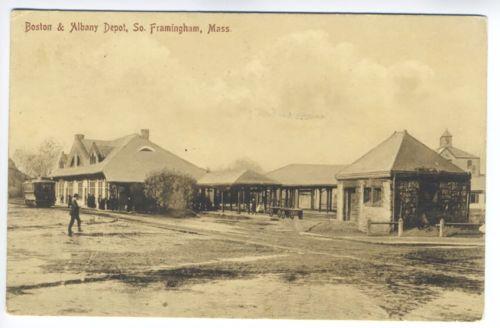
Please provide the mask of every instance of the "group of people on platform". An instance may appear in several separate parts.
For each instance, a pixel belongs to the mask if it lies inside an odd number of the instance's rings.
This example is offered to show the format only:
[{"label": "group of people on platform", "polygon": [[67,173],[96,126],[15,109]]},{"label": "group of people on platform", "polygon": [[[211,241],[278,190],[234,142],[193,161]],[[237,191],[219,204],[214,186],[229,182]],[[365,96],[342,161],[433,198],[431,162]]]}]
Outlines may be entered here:
[{"label": "group of people on platform", "polygon": [[[85,203],[88,208],[97,208],[103,210],[109,210],[116,211],[121,210],[132,211],[134,208],[134,203],[132,197],[127,198],[126,202],[120,202],[118,198],[114,196],[106,198],[98,196],[97,200],[94,194],[88,194],[86,199],[86,203]],[[69,208],[72,203],[72,196],[68,195],[67,202]]]},{"label": "group of people on platform", "polygon": [[[155,206],[153,200],[147,198],[135,199],[131,196],[117,198],[114,194],[106,198],[99,196],[97,197],[93,194],[89,193],[86,198],[82,199],[80,198],[88,208],[96,208],[102,210],[123,211],[154,212]],[[210,198],[199,194],[194,200],[192,209],[199,212],[201,211],[222,210],[222,203],[218,202],[213,203]],[[265,213],[265,208],[264,204],[257,202],[257,198],[253,198],[248,201],[240,204],[240,207],[232,208],[237,211],[242,212],[246,212],[249,214]],[[69,208],[72,204],[73,196],[68,194],[66,204],[67,203]],[[229,203],[225,204],[225,209],[228,209]],[[61,202],[63,201],[63,197],[61,197]]]}]

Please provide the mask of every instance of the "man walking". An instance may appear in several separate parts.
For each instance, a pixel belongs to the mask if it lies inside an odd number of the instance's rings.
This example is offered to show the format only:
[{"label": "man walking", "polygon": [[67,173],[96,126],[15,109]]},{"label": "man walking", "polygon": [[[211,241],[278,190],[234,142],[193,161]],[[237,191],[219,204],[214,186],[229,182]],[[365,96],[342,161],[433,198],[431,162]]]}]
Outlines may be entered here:
[{"label": "man walking", "polygon": [[80,208],[78,202],[78,194],[74,194],[70,204],[70,218],[71,216],[70,222],[68,228],[68,235],[72,237],[72,227],[74,223],[75,219],[77,221],[78,231],[82,233],[81,226],[81,221],[79,215],[79,210]]}]

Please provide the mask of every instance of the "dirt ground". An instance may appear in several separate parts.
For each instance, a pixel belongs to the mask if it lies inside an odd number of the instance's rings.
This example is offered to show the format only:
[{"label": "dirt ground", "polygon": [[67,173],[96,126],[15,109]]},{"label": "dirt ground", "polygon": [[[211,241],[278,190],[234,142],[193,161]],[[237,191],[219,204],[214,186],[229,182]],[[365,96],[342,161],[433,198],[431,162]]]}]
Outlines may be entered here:
[{"label": "dirt ground", "polygon": [[[9,204],[8,229],[7,304],[9,313],[25,315],[96,315],[135,316],[342,319],[399,320],[479,320],[483,312],[484,247],[401,246],[368,244],[348,240],[324,238],[303,233],[325,225],[323,220],[271,220],[265,217],[243,218],[227,218],[206,217],[177,219],[131,214],[82,214],[83,232],[67,237],[68,212],[62,209],[32,209],[19,205]],[[327,232],[334,235],[336,227],[327,227]],[[349,233],[348,229],[340,227],[341,234]]]}]

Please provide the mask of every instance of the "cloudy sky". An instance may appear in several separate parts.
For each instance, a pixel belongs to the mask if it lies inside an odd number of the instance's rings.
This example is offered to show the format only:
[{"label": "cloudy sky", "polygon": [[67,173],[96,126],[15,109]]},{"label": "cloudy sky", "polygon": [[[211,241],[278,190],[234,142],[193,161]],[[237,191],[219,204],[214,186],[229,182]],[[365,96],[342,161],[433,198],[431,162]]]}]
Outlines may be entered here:
[{"label": "cloudy sky", "polygon": [[[18,148],[33,149],[45,138],[56,138],[69,150],[75,132],[96,139],[111,139],[149,128],[154,142],[202,167],[218,168],[242,157],[251,158],[269,170],[291,163],[350,163],[397,130],[406,130],[432,148],[437,147],[440,135],[447,127],[454,136],[454,145],[481,156],[484,163],[486,130],[486,21],[478,17],[424,16],[245,14],[101,13],[18,12],[13,14],[11,64],[10,155]],[[126,24],[130,33],[113,33],[25,32],[26,21],[52,23],[54,30],[59,21],[68,27],[72,21],[88,24]],[[199,25],[205,32],[190,34],[131,32],[134,23],[142,24],[148,31],[150,23]],[[215,24],[231,28],[229,33],[207,34],[208,24]]]}]

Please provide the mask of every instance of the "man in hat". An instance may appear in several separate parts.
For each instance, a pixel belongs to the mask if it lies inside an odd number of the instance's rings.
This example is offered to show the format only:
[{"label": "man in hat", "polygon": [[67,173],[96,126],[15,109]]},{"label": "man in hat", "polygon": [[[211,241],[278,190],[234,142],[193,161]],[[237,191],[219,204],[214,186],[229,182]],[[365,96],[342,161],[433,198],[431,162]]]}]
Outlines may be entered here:
[{"label": "man in hat", "polygon": [[81,225],[81,221],[79,215],[79,211],[80,207],[78,203],[78,198],[79,198],[78,194],[74,194],[70,204],[70,218],[71,216],[70,222],[68,228],[68,235],[72,237],[72,227],[74,223],[75,219],[77,221],[78,231],[82,233]]}]

